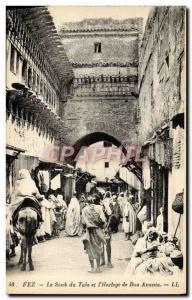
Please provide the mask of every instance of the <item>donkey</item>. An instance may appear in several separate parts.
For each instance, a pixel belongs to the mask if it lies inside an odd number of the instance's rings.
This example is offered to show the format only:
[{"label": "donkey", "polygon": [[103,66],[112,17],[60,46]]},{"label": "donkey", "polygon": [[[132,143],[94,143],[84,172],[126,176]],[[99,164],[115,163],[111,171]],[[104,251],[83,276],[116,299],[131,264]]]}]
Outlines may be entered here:
[{"label": "donkey", "polygon": [[23,201],[16,210],[13,215],[13,223],[14,223],[17,230],[20,233],[21,237],[21,253],[18,265],[22,264],[21,265],[21,271],[25,271],[26,270],[27,260],[27,255],[28,253],[28,258],[29,268],[32,272],[34,269],[34,267],[32,259],[32,247],[35,243],[36,236],[35,238],[35,236],[40,223],[42,220],[41,214],[40,205],[36,199],[32,197],[25,197]]}]

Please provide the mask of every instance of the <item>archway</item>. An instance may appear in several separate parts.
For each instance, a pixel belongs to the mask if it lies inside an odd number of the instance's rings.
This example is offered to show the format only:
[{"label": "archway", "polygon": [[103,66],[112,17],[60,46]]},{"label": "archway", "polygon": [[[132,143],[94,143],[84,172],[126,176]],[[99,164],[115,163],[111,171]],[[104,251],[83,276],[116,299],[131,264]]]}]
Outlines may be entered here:
[{"label": "archway", "polygon": [[[94,185],[93,182],[97,182],[97,188],[105,189],[109,189],[114,192],[118,190],[123,183],[123,182],[117,179],[116,177],[120,167],[120,165],[124,159],[127,150],[123,147],[121,142],[116,138],[104,132],[94,132],[84,136],[80,139],[76,141],[73,147],[74,152],[71,158],[73,160],[73,164],[76,168],[76,190],[78,194],[82,194],[82,190],[86,190],[86,185]],[[96,178],[92,181],[91,179]]]},{"label": "archway", "polygon": [[74,159],[78,154],[82,147],[88,147],[93,144],[98,142],[103,141],[109,142],[122,150],[123,154],[126,155],[127,151],[126,149],[118,139],[106,133],[102,132],[94,132],[87,135],[86,135],[77,141],[76,142],[73,146],[74,150],[74,152],[73,156],[70,157],[72,163],[74,160]]},{"label": "archway", "polygon": [[[98,142],[103,141],[109,142],[114,145],[121,150],[122,154],[126,157],[128,153],[127,150],[120,140],[119,140],[115,137],[104,132],[98,132],[93,132],[84,136],[78,140],[73,144],[73,153],[70,157],[66,157],[66,161],[73,165],[75,165],[75,160],[81,151],[82,147],[89,147],[89,146]],[[123,163],[126,168],[131,172],[135,174],[141,182],[141,168],[140,163],[136,162],[134,156],[132,159],[131,155],[128,161],[126,161],[126,164]]]}]

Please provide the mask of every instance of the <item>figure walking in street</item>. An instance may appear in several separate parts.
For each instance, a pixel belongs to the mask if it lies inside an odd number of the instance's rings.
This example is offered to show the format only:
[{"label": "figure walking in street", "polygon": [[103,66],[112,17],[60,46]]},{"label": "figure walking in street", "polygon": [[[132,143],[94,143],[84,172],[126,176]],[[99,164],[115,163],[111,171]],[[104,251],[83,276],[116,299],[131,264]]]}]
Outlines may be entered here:
[{"label": "figure walking in street", "polygon": [[57,195],[57,204],[59,208],[60,213],[59,222],[59,230],[62,231],[65,227],[66,216],[67,210],[67,205],[63,198],[62,191],[59,187],[56,191]]},{"label": "figure walking in street", "polygon": [[[51,233],[52,237],[55,237],[57,232],[57,221],[55,212],[56,204],[56,197],[55,197],[53,192],[51,189],[48,194],[49,194],[48,199],[49,203],[50,201],[51,207],[50,211],[51,225]],[[49,240],[49,237],[48,238]]]},{"label": "figure walking in street", "polygon": [[118,228],[120,221],[120,217],[121,213],[120,211],[120,207],[117,201],[117,196],[115,195],[113,195],[112,200],[112,202],[110,206],[111,208],[112,213],[110,219],[110,225],[112,233],[116,233],[118,232]]},{"label": "figure walking in street", "polygon": [[137,219],[136,214],[130,202],[131,202],[132,197],[130,196],[128,197],[127,197],[123,210],[123,228],[125,235],[125,240],[129,240],[131,235],[135,233],[136,231],[136,221]]},{"label": "figure walking in street", "polygon": [[42,217],[43,221],[40,225],[40,227],[37,232],[38,241],[41,242],[45,241],[46,239],[50,239],[52,234],[52,223],[51,214],[52,204],[45,198],[44,198],[41,203],[42,206],[41,207]]},{"label": "figure walking in street", "polygon": [[16,256],[15,249],[19,243],[19,239],[18,235],[19,235],[17,231],[14,228],[12,224],[12,217],[10,207],[10,205],[6,207],[6,257],[8,260],[12,257]]},{"label": "figure walking in street", "polygon": [[[103,231],[103,229],[105,225],[105,216],[103,212],[102,207],[101,205],[95,205],[94,202],[94,197],[90,196],[89,195],[87,202],[88,202],[87,206],[84,207],[82,211],[82,222],[86,227],[86,233],[83,239],[84,248],[86,252],[88,255],[91,268],[90,272],[93,273],[99,273],[101,272],[100,265],[100,258],[103,251],[103,244],[105,244],[106,243]],[[96,260],[96,270],[94,267],[94,260]]]},{"label": "figure walking in street", "polygon": [[[102,207],[103,212],[105,216],[106,221],[106,225],[104,228],[104,232],[105,242],[103,245],[103,250],[101,254],[101,258],[100,263],[101,266],[105,265],[105,251],[106,249],[107,259],[107,266],[111,268],[113,268],[113,266],[111,262],[111,241],[112,227],[114,224],[114,220],[110,218],[113,216],[112,215],[111,204],[109,201],[108,206],[101,205],[101,200],[100,196],[96,194],[94,198],[94,203],[97,207],[98,206]],[[110,221],[112,220],[112,222]]]},{"label": "figure walking in street", "polygon": [[104,196],[102,201],[103,209],[104,207],[104,212],[106,212],[108,216],[111,215],[112,211],[111,210],[111,205],[112,201],[111,194],[109,191],[107,191]]},{"label": "figure walking in street", "polygon": [[118,195],[117,202],[119,205],[119,206],[121,210],[123,200],[124,198],[124,192],[122,192]]},{"label": "figure walking in street", "polygon": [[27,169],[23,169],[19,171],[19,176],[17,182],[16,180],[15,188],[14,192],[12,196],[13,200],[11,207],[13,215],[12,216],[13,224],[17,229],[20,234],[21,238],[21,254],[19,264],[22,264],[21,271],[25,271],[26,269],[27,261],[26,257],[28,253],[28,260],[30,271],[34,270],[32,258],[32,246],[38,242],[36,237],[36,233],[39,225],[42,221],[41,205],[39,201],[42,201],[43,197],[39,192],[35,183]]},{"label": "figure walking in street", "polygon": [[75,191],[67,209],[66,219],[66,223],[65,230],[67,235],[70,236],[74,236],[79,235],[80,229],[81,220],[80,215],[80,206],[77,198],[76,197],[76,193]]}]

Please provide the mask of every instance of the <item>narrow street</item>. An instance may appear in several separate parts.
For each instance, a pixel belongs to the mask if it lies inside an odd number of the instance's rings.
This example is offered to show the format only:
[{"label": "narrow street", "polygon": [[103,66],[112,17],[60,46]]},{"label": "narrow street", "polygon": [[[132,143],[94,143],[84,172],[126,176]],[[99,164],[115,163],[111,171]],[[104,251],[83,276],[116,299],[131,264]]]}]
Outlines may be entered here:
[{"label": "narrow street", "polygon": [[[61,237],[44,242],[34,246],[33,249],[33,259],[35,270],[32,272],[27,271],[23,272],[20,271],[20,266],[17,265],[19,258],[20,249],[17,246],[17,257],[11,258],[7,265],[7,279],[10,281],[16,278],[23,281],[31,275],[44,277],[43,276],[51,273],[52,276],[59,274],[61,276],[67,276],[71,277],[78,273],[78,277],[85,276],[90,278],[99,275],[97,274],[90,274],[88,271],[90,267],[88,261],[88,257],[84,251],[81,237],[65,237],[61,232]],[[112,235],[112,262],[115,267],[110,269],[106,266],[102,267],[103,272],[99,276],[103,277],[118,276],[124,272],[132,254],[133,248],[130,242],[124,240],[124,234],[121,232]]]},{"label": "narrow street", "polygon": [[[94,293],[112,294],[139,293],[145,295],[156,293],[181,294],[186,292],[186,214],[187,210],[186,183],[186,82],[186,27],[187,9],[183,6],[110,7],[100,6],[80,7],[50,6],[6,6],[6,211],[6,248],[7,294],[83,294]],[[111,264],[99,267],[100,247],[105,241],[101,231],[105,225],[106,231],[114,232],[111,242]],[[78,235],[84,227],[90,231],[85,244]],[[21,250],[18,242],[22,242],[22,266],[18,264]],[[135,247],[124,237],[135,237]],[[35,245],[31,248],[34,237],[40,241],[49,240]],[[26,253],[29,257],[31,272],[26,264]],[[110,246],[106,245],[109,254]],[[19,241],[18,232],[22,237]]]}]

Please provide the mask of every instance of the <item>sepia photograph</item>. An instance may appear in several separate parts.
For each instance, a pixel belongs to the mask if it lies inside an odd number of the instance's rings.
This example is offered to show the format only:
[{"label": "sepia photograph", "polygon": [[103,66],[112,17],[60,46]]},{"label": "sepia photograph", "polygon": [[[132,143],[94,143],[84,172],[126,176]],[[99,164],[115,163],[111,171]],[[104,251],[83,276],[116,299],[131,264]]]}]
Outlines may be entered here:
[{"label": "sepia photograph", "polygon": [[6,294],[104,295],[185,295],[187,291],[187,256],[186,135],[186,54],[187,8],[183,6],[6,6],[6,217]]}]

